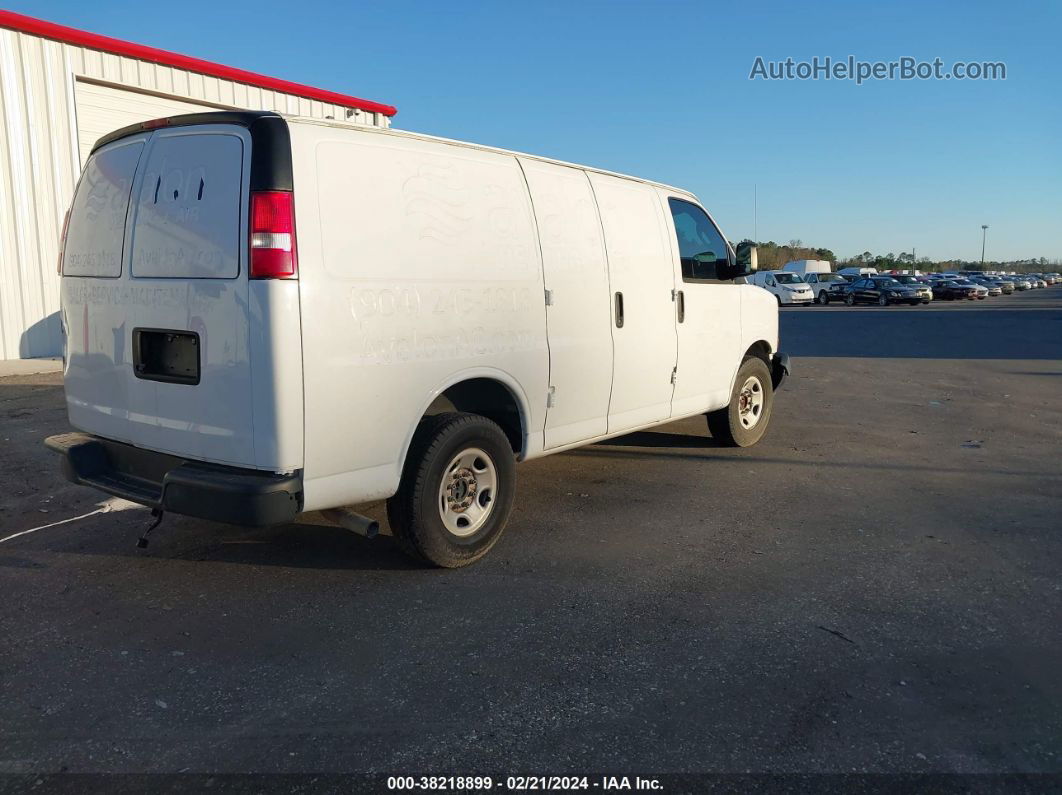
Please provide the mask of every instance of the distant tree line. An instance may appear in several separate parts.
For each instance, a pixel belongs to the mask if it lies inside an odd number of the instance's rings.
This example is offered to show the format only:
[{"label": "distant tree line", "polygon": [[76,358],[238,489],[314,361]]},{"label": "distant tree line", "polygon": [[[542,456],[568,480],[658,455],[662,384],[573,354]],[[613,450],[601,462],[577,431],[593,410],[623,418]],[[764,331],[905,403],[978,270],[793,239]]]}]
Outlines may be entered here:
[{"label": "distant tree line", "polygon": [[805,246],[801,240],[792,240],[785,244],[779,244],[773,241],[755,243],[746,239],[743,243],[757,245],[758,266],[760,270],[778,269],[788,262],[796,260],[827,260],[831,262],[837,261],[834,252],[826,248],[816,248]]},{"label": "distant tree line", "polygon": [[[761,270],[779,269],[788,262],[796,260],[826,260],[836,263],[836,267],[870,267],[880,271],[910,269],[929,271],[977,270],[982,268],[981,260],[969,261],[957,259],[934,261],[924,257],[916,257],[914,252],[875,254],[868,251],[849,257],[839,258],[828,248],[806,246],[799,238],[782,245],[773,241],[756,242],[747,239],[741,242],[758,247],[758,263]],[[1061,268],[1062,260],[1041,258],[1006,261],[984,261],[985,270],[1003,270],[1029,273]]]},{"label": "distant tree line", "polygon": [[916,269],[924,271],[937,271],[976,270],[1004,270],[1031,273],[1062,265],[1059,260],[1049,260],[1043,257],[1009,261],[986,260],[982,265],[980,260],[969,261],[958,259],[935,261],[925,257],[916,258],[913,252],[889,253],[882,255],[876,255],[866,251],[861,254],[839,260],[838,267],[871,267],[880,271],[898,269]]}]

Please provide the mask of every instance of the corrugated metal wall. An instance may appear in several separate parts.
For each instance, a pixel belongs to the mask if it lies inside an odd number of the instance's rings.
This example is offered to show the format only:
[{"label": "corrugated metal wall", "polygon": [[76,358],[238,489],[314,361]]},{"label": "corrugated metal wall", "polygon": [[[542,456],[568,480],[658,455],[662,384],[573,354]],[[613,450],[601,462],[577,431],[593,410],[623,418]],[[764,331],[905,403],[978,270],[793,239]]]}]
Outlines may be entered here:
[{"label": "corrugated metal wall", "polygon": [[[215,107],[261,109],[321,118],[346,119],[348,108],[161,65],[62,43],[0,27],[0,359],[55,355],[61,350],[56,262],[62,221],[80,170],[82,145],[78,140],[74,81],[83,80]],[[356,110],[351,122],[387,128],[390,120],[386,115]],[[146,96],[146,109],[153,104]],[[128,123],[122,119],[114,127]]]}]

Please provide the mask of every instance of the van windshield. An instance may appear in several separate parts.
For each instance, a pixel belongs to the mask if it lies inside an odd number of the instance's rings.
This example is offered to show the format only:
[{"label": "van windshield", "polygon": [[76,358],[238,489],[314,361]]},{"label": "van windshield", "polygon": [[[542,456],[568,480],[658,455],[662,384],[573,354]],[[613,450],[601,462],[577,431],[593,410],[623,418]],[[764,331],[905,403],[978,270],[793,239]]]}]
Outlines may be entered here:
[{"label": "van windshield", "polygon": [[803,281],[799,275],[792,273],[784,272],[775,274],[776,281],[781,284],[803,283]]}]

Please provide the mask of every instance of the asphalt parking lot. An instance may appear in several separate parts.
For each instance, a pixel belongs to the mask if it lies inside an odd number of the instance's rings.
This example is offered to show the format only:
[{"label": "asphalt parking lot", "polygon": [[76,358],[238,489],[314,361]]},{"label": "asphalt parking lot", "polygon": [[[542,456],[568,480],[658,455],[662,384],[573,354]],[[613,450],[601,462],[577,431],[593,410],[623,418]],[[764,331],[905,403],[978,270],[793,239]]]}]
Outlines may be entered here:
[{"label": "asphalt parking lot", "polygon": [[[414,567],[385,536],[369,541],[318,521],[255,531],[169,516],[144,552],[133,545],[148,516],[142,509],[98,513],[1,543],[0,773],[93,772],[625,773],[754,772],[1062,772],[1062,287],[978,302],[890,308],[809,307],[782,310],[782,347],[793,355],[795,375],[778,396],[771,430],[760,446],[738,451],[714,446],[702,420],[688,420],[520,466],[518,503],[506,535],[484,561],[466,570],[440,571]],[[102,497],[66,483],[40,440],[67,427],[59,375],[0,379],[0,537],[89,513]]]}]

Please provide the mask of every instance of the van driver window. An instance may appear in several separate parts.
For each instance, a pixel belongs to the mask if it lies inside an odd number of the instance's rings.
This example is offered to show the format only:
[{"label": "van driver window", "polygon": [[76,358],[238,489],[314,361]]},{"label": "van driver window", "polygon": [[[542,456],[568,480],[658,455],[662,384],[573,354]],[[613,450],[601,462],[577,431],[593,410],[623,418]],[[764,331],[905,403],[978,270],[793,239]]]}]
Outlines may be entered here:
[{"label": "van driver window", "polygon": [[728,255],[726,243],[705,212],[700,208],[689,202],[674,198],[668,199],[678,241],[683,280],[718,280],[721,273],[725,273],[728,262]]}]

